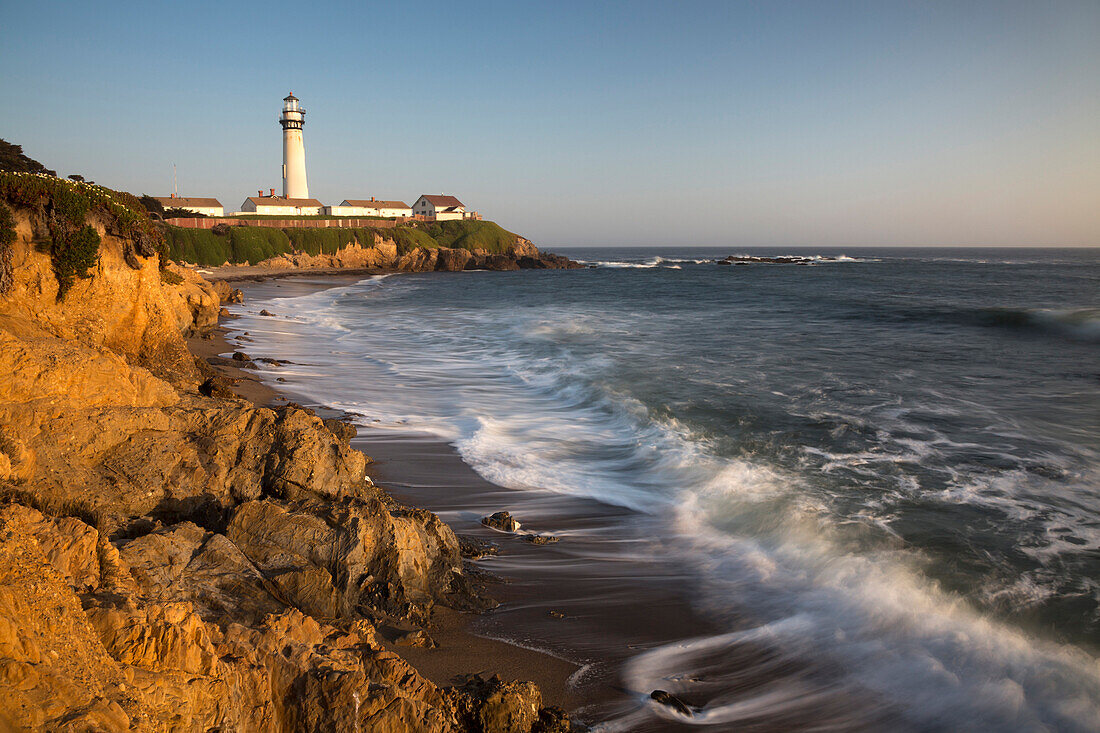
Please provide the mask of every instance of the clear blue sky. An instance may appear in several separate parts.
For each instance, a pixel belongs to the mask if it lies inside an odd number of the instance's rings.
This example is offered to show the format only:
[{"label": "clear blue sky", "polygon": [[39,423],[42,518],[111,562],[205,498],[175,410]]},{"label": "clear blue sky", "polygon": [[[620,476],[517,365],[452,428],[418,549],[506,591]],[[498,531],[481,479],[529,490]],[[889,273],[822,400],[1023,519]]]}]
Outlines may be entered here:
[{"label": "clear blue sky", "polygon": [[3,112],[0,135],[62,175],[78,172],[114,188],[166,196],[177,163],[181,194],[218,197],[231,210],[259,188],[281,187],[280,99],[293,90],[308,111],[305,138],[310,194],[327,203],[373,195],[412,202],[419,193],[452,193],[484,214],[544,245],[1100,245],[1100,2],[822,2],[284,3],[68,3],[7,1],[0,5]]}]

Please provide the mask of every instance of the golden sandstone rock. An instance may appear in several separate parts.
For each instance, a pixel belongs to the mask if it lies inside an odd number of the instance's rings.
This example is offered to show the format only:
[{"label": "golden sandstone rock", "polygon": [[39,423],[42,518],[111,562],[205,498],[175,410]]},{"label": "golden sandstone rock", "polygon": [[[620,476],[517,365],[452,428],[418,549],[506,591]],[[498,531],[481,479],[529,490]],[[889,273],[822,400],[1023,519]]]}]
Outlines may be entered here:
[{"label": "golden sandstone rock", "polygon": [[204,380],[182,338],[216,324],[220,300],[213,287],[189,270],[170,267],[162,277],[156,257],[138,258],[112,233],[119,228],[96,212],[89,220],[103,236],[98,263],[88,279],[77,279],[61,302],[48,256],[34,249],[51,204],[34,209],[15,208],[18,238],[11,252],[12,286],[0,295],[0,599],[0,731],[533,731],[569,730],[560,713],[544,709],[534,685],[473,678],[461,688],[440,689],[382,645],[370,618],[426,622],[435,603],[466,594],[457,540],[449,528],[430,512],[400,507],[363,478],[368,459],[350,447],[347,426],[329,426],[306,409],[260,409],[234,397],[206,397],[197,389]]}]

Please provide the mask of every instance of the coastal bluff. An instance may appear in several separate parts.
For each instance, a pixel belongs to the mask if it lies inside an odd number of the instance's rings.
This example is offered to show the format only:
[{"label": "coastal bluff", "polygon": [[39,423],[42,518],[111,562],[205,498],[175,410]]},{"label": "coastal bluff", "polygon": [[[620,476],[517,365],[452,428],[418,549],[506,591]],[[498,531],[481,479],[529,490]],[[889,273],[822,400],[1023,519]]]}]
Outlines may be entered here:
[{"label": "coastal bluff", "polygon": [[[379,629],[385,624],[428,625],[437,604],[460,609],[480,606],[453,531],[431,512],[400,505],[364,475],[370,459],[349,446],[349,428],[298,406],[258,407],[223,389],[210,390],[210,368],[191,354],[184,339],[216,326],[221,301],[215,288],[190,269],[169,264],[164,236],[130,195],[43,175],[0,173],[0,464],[0,730],[63,731],[422,731],[555,733],[575,729],[558,708],[545,708],[536,685],[471,675],[446,687],[430,682],[390,648]],[[362,251],[386,249],[379,241]]]},{"label": "coastal bluff", "polygon": [[582,266],[563,256],[542,252],[530,241],[490,221],[472,220],[436,222],[381,222],[392,226],[358,227],[329,226],[334,220],[321,218],[303,219],[298,227],[278,228],[266,220],[241,218],[235,225],[220,223],[208,229],[161,225],[168,247],[168,257],[182,263],[207,267],[252,266],[262,270],[363,269],[373,268],[391,271],[415,272],[476,270],[573,269]]}]

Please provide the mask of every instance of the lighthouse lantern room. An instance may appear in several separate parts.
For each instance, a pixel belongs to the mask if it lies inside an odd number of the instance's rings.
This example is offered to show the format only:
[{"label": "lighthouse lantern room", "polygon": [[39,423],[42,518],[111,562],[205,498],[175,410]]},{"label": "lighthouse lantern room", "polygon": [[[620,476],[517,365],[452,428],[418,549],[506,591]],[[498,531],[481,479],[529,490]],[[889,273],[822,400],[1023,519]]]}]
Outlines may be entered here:
[{"label": "lighthouse lantern room", "polygon": [[305,110],[301,107],[297,98],[291,93],[283,99],[284,105],[279,120],[283,130],[283,194],[285,198],[309,199],[306,175],[303,132]]}]

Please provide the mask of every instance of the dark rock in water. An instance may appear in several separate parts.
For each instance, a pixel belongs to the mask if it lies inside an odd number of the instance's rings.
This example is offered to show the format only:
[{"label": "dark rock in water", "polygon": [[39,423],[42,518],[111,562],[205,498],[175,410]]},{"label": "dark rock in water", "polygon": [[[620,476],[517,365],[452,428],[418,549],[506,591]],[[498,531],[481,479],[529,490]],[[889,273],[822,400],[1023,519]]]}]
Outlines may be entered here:
[{"label": "dark rock in water", "polygon": [[482,524],[488,527],[508,532],[513,532],[519,529],[520,523],[513,518],[508,511],[499,511],[487,517],[482,518]]},{"label": "dark rock in water", "polygon": [[542,545],[554,543],[559,541],[557,537],[549,535],[527,534],[523,536],[523,541],[536,545]]},{"label": "dark rock in water", "polygon": [[548,265],[539,258],[533,257],[525,256],[517,259],[517,263],[520,269],[548,269]]},{"label": "dark rock in water", "polygon": [[236,351],[232,355],[232,360],[240,362],[250,362],[252,358],[243,352]]},{"label": "dark rock in water", "polygon": [[664,690],[655,690],[651,693],[650,698],[659,703],[689,717],[693,717],[693,711],[691,707],[674,695]]},{"label": "dark rock in water", "polygon": [[343,420],[332,418],[323,419],[323,424],[338,438],[343,442],[347,443],[357,435],[357,428],[352,424]]},{"label": "dark rock in water", "polygon": [[275,317],[273,316],[277,315],[265,309],[264,309],[260,311],[259,315],[262,316],[271,317]]},{"label": "dark rock in water", "polygon": [[226,378],[218,376],[214,376],[207,379],[199,388],[199,392],[205,396],[223,399],[232,399],[238,397],[230,388],[230,382]]},{"label": "dark rock in water", "polygon": [[423,630],[415,630],[407,633],[398,637],[394,640],[394,644],[398,646],[432,649],[438,648],[438,644]]},{"label": "dark rock in water", "polygon": [[494,543],[475,537],[467,535],[458,535],[459,546],[461,555],[465,558],[474,559],[482,557],[495,555],[499,554],[499,546]]},{"label": "dark rock in water", "polygon": [[219,318],[230,317],[231,315],[230,311],[226,308],[222,307],[219,310]]},{"label": "dark rock in water", "polygon": [[556,610],[549,610],[546,615],[556,619],[563,619],[567,616],[564,612]]},{"label": "dark rock in water", "polygon": [[226,301],[230,303],[240,304],[244,302],[243,296],[243,292],[237,288],[233,288],[228,294]]},{"label": "dark rock in water", "polygon": [[531,733],[579,733],[587,729],[579,724],[571,724],[567,714],[562,708],[554,706],[548,706],[540,709],[538,720],[531,729]]},{"label": "dark rock in water", "polygon": [[278,377],[276,380],[276,381],[280,382],[284,382],[288,381],[286,379],[282,377]]}]

